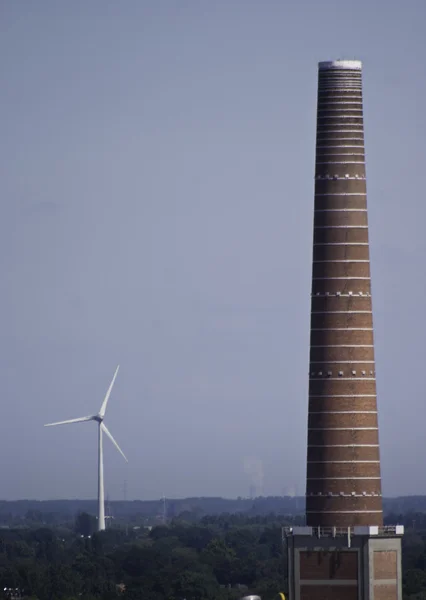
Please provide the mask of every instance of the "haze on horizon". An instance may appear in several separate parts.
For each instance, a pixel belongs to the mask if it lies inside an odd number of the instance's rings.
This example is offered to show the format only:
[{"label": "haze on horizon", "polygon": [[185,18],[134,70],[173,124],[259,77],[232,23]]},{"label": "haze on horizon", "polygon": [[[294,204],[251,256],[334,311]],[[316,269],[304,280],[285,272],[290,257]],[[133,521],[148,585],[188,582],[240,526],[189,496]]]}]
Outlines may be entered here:
[{"label": "haze on horizon", "polygon": [[121,366],[105,419],[130,462],[126,466],[111,444],[105,440],[105,487],[112,500],[122,499],[125,480],[128,498],[247,495],[253,476],[246,463],[262,465],[264,494],[304,493],[305,475],[317,61],[352,57],[363,61],[367,173],[383,495],[426,494],[426,484],[414,469],[425,450],[424,356],[426,279],[424,274],[426,205],[423,198],[426,131],[425,25],[426,5],[423,0],[381,3],[339,1],[217,0],[210,2],[75,0],[71,3],[3,0],[0,7],[1,136],[0,155],[0,259],[2,275],[0,365],[3,398],[0,425],[2,499],[92,498],[96,497],[96,432],[91,423],[45,430],[42,424],[97,412],[118,362]]}]

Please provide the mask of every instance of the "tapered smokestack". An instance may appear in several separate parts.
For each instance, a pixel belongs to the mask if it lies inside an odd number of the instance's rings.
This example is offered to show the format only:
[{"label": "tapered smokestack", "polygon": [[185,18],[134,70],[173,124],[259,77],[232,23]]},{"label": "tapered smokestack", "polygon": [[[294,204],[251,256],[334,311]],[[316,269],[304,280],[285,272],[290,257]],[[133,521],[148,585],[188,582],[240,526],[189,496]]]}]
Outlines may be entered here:
[{"label": "tapered smokestack", "polygon": [[311,319],[306,507],[307,524],[313,526],[351,527],[357,525],[379,525],[383,524],[374,353],[368,231],[362,98],[362,64],[357,61],[334,61],[319,63],[316,160]]}]

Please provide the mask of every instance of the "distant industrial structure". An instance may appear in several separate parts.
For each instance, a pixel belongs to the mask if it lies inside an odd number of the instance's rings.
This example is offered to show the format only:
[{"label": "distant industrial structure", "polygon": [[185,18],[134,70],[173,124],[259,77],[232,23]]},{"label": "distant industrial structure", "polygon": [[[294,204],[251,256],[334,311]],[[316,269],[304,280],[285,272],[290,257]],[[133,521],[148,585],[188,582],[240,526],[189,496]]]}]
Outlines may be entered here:
[{"label": "distant industrial structure", "polygon": [[403,526],[383,527],[383,516],[377,410],[366,186],[362,89],[362,66],[359,61],[319,62],[312,279],[306,503],[306,527],[284,528],[288,551],[289,600],[402,600],[401,571],[401,540]]}]

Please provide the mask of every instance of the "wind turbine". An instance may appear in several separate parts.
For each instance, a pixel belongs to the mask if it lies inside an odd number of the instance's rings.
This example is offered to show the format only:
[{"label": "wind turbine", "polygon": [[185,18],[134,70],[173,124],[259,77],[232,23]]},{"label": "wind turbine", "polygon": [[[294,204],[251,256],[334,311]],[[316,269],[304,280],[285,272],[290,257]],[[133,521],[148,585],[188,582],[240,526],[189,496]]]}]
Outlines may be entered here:
[{"label": "wind turbine", "polygon": [[100,409],[96,415],[88,416],[69,420],[46,424],[45,427],[59,425],[70,424],[88,421],[96,421],[98,424],[98,531],[104,530],[105,528],[104,484],[103,453],[103,432],[108,436],[114,445],[124,458],[128,462],[126,457],[121,449],[104,423],[104,419],[108,401],[119,369],[119,365],[117,367]]}]

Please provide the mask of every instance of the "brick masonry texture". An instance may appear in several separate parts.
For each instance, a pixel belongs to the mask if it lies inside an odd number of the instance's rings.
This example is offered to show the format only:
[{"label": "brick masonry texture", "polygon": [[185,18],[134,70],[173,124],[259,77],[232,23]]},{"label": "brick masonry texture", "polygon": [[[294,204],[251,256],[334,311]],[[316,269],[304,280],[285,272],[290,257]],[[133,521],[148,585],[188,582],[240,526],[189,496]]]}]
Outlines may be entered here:
[{"label": "brick masonry texture", "polygon": [[379,446],[363,447],[357,447],[353,446],[343,447],[316,447],[308,447],[307,458],[309,462],[318,461],[318,462],[323,461],[325,462],[330,461],[365,461],[380,460],[379,451]]},{"label": "brick masonry texture", "polygon": [[[316,347],[311,347],[310,357],[311,363],[321,361],[325,362],[328,361],[345,361],[374,360],[374,352],[373,347],[366,347],[362,346],[354,347],[350,346],[342,347],[337,347],[326,345],[319,345]],[[315,369],[318,366],[317,363]]]},{"label": "brick masonry texture", "polygon": [[[379,463],[369,463],[357,462],[345,463],[341,462],[337,463],[328,462],[321,465],[322,476],[331,478],[336,476],[341,478],[344,477],[348,478],[353,477],[361,477],[365,476],[380,477],[380,467]],[[315,462],[307,464],[307,476],[308,478],[316,476],[318,468],[318,463]]]},{"label": "brick masonry texture", "polygon": [[365,177],[365,168],[363,164],[355,163],[351,165],[345,164],[338,164],[330,160],[328,165],[324,163],[323,158],[319,164],[317,161],[316,174],[319,180],[325,176],[330,181],[336,182],[348,179],[349,182],[353,178],[363,180]]},{"label": "brick masonry texture", "polygon": [[330,145],[333,143],[340,142],[345,139],[352,144],[357,144],[363,148],[364,146],[363,133],[361,129],[359,133],[354,133],[351,135],[343,136],[341,131],[337,130],[333,131],[332,130],[324,131],[321,127],[317,129],[317,147],[329,143]]},{"label": "brick masonry texture", "polygon": [[[316,260],[368,260],[369,258],[368,246],[357,245],[349,246],[344,245],[340,246],[330,246],[325,245],[316,247],[315,252]],[[329,209],[328,207],[335,205],[334,203],[330,203],[326,204],[325,202],[321,204],[325,209]]]},{"label": "brick masonry texture", "polygon": [[375,380],[359,380],[359,378],[351,377],[349,372],[340,378],[324,378],[326,377],[311,378],[310,383],[310,391],[312,394],[319,395],[319,394],[328,396],[339,395],[356,395],[363,394],[370,395],[375,394],[376,390]]},{"label": "brick masonry texture", "polygon": [[323,398],[322,396],[318,398],[310,398],[309,403],[309,413],[315,413],[323,411],[325,412],[332,411],[349,411],[353,410],[362,411],[376,411],[376,401],[374,397],[366,398],[337,397],[335,398]]},{"label": "brick masonry texture", "polygon": [[319,410],[317,412],[309,414],[308,424],[308,428],[334,428],[343,427],[347,428],[360,427],[377,428],[378,424],[377,418],[377,414],[373,413],[360,413],[356,412],[350,413],[337,412],[330,413]]},{"label": "brick masonry texture", "polygon": [[334,280],[326,279],[318,280],[320,279],[313,280],[312,286],[312,290],[315,295],[317,294],[321,295],[328,294],[332,295],[339,294],[352,294],[359,295],[360,292],[363,295],[371,293],[370,286],[370,281],[365,279],[358,279],[346,280],[343,278]]},{"label": "brick masonry texture", "polygon": [[351,346],[356,345],[373,345],[373,331],[360,331],[347,329],[338,331],[326,330],[323,331],[311,330],[311,345],[320,345],[324,344],[329,345],[347,345]]},{"label": "brick masonry texture", "polygon": [[338,551],[334,552],[324,551],[325,552],[312,551],[300,552],[299,558],[300,580],[358,580],[358,551]]},{"label": "brick masonry texture", "polygon": [[326,261],[318,261],[313,264],[313,277],[330,278],[338,277],[340,278],[344,277],[351,278],[361,278],[370,277],[370,272],[369,263],[350,261],[346,259],[344,262],[338,262],[335,260],[324,262]]},{"label": "brick masonry texture", "polygon": [[[325,360],[320,363],[311,363],[311,368],[310,375],[312,378],[320,373],[324,376],[334,377],[341,376],[347,377],[355,374],[358,376],[362,375],[371,377],[374,376],[374,371],[371,370],[374,368],[374,363],[358,361],[334,362]],[[318,372],[318,368],[324,369]],[[339,374],[343,373],[343,375]]]},{"label": "brick masonry texture", "polygon": [[[322,477],[319,479],[313,477],[308,479],[309,488],[313,494],[328,494],[330,493],[338,495],[333,503],[333,510],[349,510],[345,501],[344,495],[359,494],[364,492],[368,495],[376,494],[380,485],[379,479],[365,478],[360,479],[359,476],[349,478],[345,477],[340,479],[337,473],[331,477],[327,477],[325,473],[321,469],[321,474],[315,472],[315,476]],[[367,502],[367,510],[371,499],[366,496]],[[353,496],[357,501],[357,495]],[[358,517],[358,513],[354,514]]]},{"label": "brick masonry texture", "polygon": [[339,586],[325,585],[320,587],[306,586],[301,586],[300,600],[358,600],[358,586]]},{"label": "brick masonry texture", "polygon": [[349,445],[353,444],[360,445],[369,445],[378,443],[378,437],[377,430],[354,430],[346,429],[344,430],[332,429],[322,430],[308,430],[308,441],[314,445]]},{"label": "brick masonry texture", "polygon": [[339,226],[358,227],[364,227],[368,225],[367,218],[367,212],[363,209],[352,210],[348,207],[344,207],[340,206],[338,209],[328,210],[326,211],[322,208],[315,208],[315,227],[335,227]]},{"label": "brick masonry texture", "polygon": [[[318,511],[318,513],[331,512],[334,510],[377,510],[381,509],[381,497],[345,497],[341,498],[331,497],[314,497],[312,496],[307,498],[306,502],[308,511]],[[339,513],[335,517],[335,526],[340,526],[338,521]],[[342,515],[342,519],[344,519],[345,515]]]},{"label": "brick masonry texture", "polygon": [[314,229],[314,243],[352,243],[368,243],[368,230],[365,228],[332,228],[318,227]]},{"label": "brick masonry texture", "polygon": [[371,297],[347,296],[314,296],[312,299],[312,311],[349,311],[362,310],[371,312],[372,306]]},{"label": "brick masonry texture", "polygon": [[311,316],[311,328],[316,329],[345,327],[358,328],[372,328],[372,312],[358,312],[360,313],[339,311],[340,312],[328,312],[324,311],[320,313],[313,313]]},{"label": "brick masonry texture", "polygon": [[[328,173],[322,170],[322,175],[327,175],[330,177],[318,177],[315,181],[315,195],[318,194],[330,193],[336,195],[337,193],[342,194],[342,199],[344,194],[366,194],[366,186],[365,179],[359,176],[358,169],[353,170],[352,177],[346,179],[348,168],[335,169],[336,165],[330,165]],[[332,177],[337,173],[338,177],[336,180]]]},{"label": "brick masonry texture", "polygon": [[[307,524],[315,526],[383,525],[374,354],[374,342],[369,253],[361,72],[342,69],[320,70],[318,83],[317,138],[315,184],[310,351],[307,486]],[[356,590],[338,586],[317,597],[350,599]],[[326,591],[309,589],[301,594],[312,599]]]},{"label": "brick masonry texture", "polygon": [[397,551],[374,551],[374,579],[376,580],[397,579]]},{"label": "brick masonry texture", "polygon": [[398,590],[396,582],[394,585],[374,585],[374,600],[398,600]]}]

